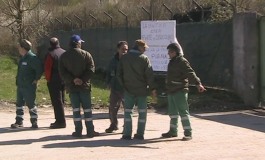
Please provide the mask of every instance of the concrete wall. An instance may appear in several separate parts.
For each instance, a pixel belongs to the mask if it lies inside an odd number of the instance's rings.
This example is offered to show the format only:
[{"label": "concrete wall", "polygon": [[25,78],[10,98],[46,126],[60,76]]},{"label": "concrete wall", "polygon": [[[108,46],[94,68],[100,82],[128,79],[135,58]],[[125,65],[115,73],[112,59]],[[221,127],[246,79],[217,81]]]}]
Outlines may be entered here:
[{"label": "concrete wall", "polygon": [[241,13],[234,16],[233,22],[233,41],[234,49],[233,56],[234,54],[233,69],[233,83],[234,89],[237,93],[244,101],[248,105],[252,105],[256,106],[259,100],[258,76],[259,74],[259,63],[258,59],[259,55],[259,45],[258,28],[258,24],[257,15],[254,13]]}]

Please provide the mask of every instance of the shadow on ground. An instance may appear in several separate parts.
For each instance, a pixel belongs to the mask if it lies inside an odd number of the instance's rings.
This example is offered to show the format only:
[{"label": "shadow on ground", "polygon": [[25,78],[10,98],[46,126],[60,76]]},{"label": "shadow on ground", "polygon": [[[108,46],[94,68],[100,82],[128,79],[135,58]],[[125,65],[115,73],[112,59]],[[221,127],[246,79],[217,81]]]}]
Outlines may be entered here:
[{"label": "shadow on ground", "polygon": [[199,118],[213,121],[229,125],[231,125],[248,129],[265,133],[265,110],[259,109],[255,109],[253,110],[239,111],[229,112],[225,112],[209,113],[195,114],[191,116],[193,116]]}]

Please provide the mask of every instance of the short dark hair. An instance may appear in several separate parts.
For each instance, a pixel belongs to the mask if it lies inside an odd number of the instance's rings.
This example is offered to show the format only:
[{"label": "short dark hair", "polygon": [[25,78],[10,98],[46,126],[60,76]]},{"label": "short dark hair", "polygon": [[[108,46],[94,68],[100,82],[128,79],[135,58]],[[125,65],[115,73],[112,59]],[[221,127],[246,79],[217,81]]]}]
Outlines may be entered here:
[{"label": "short dark hair", "polygon": [[176,43],[172,43],[168,45],[167,48],[167,49],[174,50],[177,54],[178,56],[181,52],[180,45]]},{"label": "short dark hair", "polygon": [[32,46],[31,42],[25,39],[22,39],[22,41],[21,39],[19,43],[20,47],[21,47],[28,51],[30,50]]},{"label": "short dark hair", "polygon": [[124,45],[128,45],[127,41],[119,41],[117,45],[117,48],[119,48]]}]

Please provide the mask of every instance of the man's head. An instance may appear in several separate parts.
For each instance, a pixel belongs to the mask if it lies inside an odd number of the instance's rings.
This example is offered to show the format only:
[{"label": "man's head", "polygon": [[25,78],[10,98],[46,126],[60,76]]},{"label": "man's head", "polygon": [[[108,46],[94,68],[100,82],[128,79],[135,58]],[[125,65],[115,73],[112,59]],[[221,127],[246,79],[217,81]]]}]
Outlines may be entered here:
[{"label": "man's head", "polygon": [[18,50],[21,56],[22,54],[22,56],[25,55],[30,49],[31,51],[32,46],[31,42],[25,39],[23,39],[19,41]]},{"label": "man's head", "polygon": [[56,37],[52,37],[50,40],[50,45],[52,48],[56,48],[59,47],[59,41]]},{"label": "man's head", "polygon": [[125,41],[119,41],[117,45],[117,50],[120,55],[123,54],[127,53],[128,49],[128,43]]},{"label": "man's head", "polygon": [[70,46],[74,48],[81,48],[81,43],[86,42],[84,41],[83,41],[79,35],[74,34],[74,35],[71,36],[70,42]]},{"label": "man's head", "polygon": [[179,56],[181,54],[181,50],[179,45],[176,43],[172,43],[167,46],[168,54],[170,58],[171,59],[176,56]]},{"label": "man's head", "polygon": [[141,53],[144,53],[146,50],[146,48],[149,48],[146,42],[140,39],[139,39],[135,41],[135,46],[134,47],[138,49]]}]

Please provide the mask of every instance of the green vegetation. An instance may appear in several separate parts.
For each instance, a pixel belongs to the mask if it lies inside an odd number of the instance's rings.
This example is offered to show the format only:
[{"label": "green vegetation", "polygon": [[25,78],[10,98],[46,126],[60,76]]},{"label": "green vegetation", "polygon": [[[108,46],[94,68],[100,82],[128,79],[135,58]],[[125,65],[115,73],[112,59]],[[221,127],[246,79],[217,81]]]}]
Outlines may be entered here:
[{"label": "green vegetation", "polygon": [[[0,101],[6,101],[11,103],[15,103],[16,99],[16,90],[15,79],[17,71],[17,59],[16,57],[12,57],[0,55],[0,78],[1,76],[0,85]],[[103,76],[97,75],[95,75],[92,80],[92,103],[97,105],[98,106],[106,106],[108,105],[108,101],[109,91],[105,86]],[[43,76],[39,82],[37,92],[37,103],[40,105],[44,104],[46,105],[51,103],[45,78]],[[69,104],[69,99],[67,94],[66,97],[66,103]]]}]

